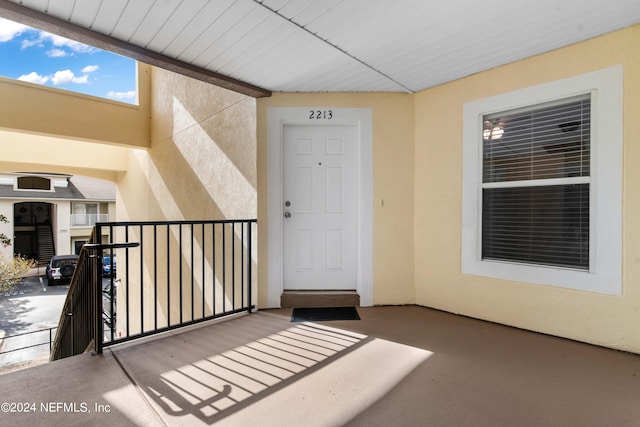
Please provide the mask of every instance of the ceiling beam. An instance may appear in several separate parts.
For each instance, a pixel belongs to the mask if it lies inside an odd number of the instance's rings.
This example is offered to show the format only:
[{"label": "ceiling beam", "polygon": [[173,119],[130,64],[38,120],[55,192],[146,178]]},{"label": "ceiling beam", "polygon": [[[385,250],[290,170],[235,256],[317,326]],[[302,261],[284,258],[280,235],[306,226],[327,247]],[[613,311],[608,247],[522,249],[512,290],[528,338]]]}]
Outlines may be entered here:
[{"label": "ceiling beam", "polygon": [[7,0],[0,0],[0,17],[13,21],[108,51],[154,66],[161,68],[256,98],[271,96],[271,91],[184,62],[109,36],[99,33],[52,16],[17,4]]}]

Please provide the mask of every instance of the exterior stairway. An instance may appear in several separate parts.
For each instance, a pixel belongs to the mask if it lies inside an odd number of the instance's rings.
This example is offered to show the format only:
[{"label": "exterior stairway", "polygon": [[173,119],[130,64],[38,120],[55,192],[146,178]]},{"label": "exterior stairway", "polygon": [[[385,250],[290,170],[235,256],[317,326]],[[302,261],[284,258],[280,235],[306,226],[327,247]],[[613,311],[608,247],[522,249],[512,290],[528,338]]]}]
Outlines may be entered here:
[{"label": "exterior stairway", "polygon": [[38,225],[37,228],[38,250],[38,264],[45,264],[50,261],[51,257],[55,255],[55,246],[54,244],[52,227],[49,225]]}]

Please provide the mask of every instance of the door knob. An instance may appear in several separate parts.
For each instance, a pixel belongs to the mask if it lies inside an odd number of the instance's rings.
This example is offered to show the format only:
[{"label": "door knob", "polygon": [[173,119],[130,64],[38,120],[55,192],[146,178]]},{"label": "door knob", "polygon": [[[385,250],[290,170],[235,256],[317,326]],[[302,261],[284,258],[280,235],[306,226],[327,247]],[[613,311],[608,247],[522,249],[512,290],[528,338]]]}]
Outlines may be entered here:
[{"label": "door knob", "polygon": [[291,217],[291,213],[288,211],[287,210],[284,214],[285,219],[286,218],[290,218]]}]

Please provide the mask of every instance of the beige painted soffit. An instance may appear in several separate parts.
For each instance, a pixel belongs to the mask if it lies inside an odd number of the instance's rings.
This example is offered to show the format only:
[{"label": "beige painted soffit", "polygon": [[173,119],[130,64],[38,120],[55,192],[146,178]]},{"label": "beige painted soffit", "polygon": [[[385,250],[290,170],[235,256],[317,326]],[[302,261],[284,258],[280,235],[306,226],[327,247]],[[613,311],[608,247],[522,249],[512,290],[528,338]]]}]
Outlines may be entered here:
[{"label": "beige painted soffit", "polygon": [[102,49],[107,50],[134,59],[138,61],[174,72],[230,90],[256,98],[271,96],[271,91],[174,59],[149,50],[85,28],[54,17],[14,3],[7,0],[0,0],[0,16],[10,20]]}]

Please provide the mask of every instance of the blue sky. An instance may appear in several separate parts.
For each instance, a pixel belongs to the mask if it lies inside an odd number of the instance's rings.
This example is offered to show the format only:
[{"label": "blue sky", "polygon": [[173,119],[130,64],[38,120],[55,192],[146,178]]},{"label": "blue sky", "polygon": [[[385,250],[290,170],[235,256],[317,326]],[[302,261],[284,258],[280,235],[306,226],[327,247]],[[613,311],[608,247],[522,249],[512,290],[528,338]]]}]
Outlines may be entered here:
[{"label": "blue sky", "polygon": [[136,65],[134,60],[114,54],[42,31],[0,18],[0,75],[6,77],[128,103],[136,104]]}]

